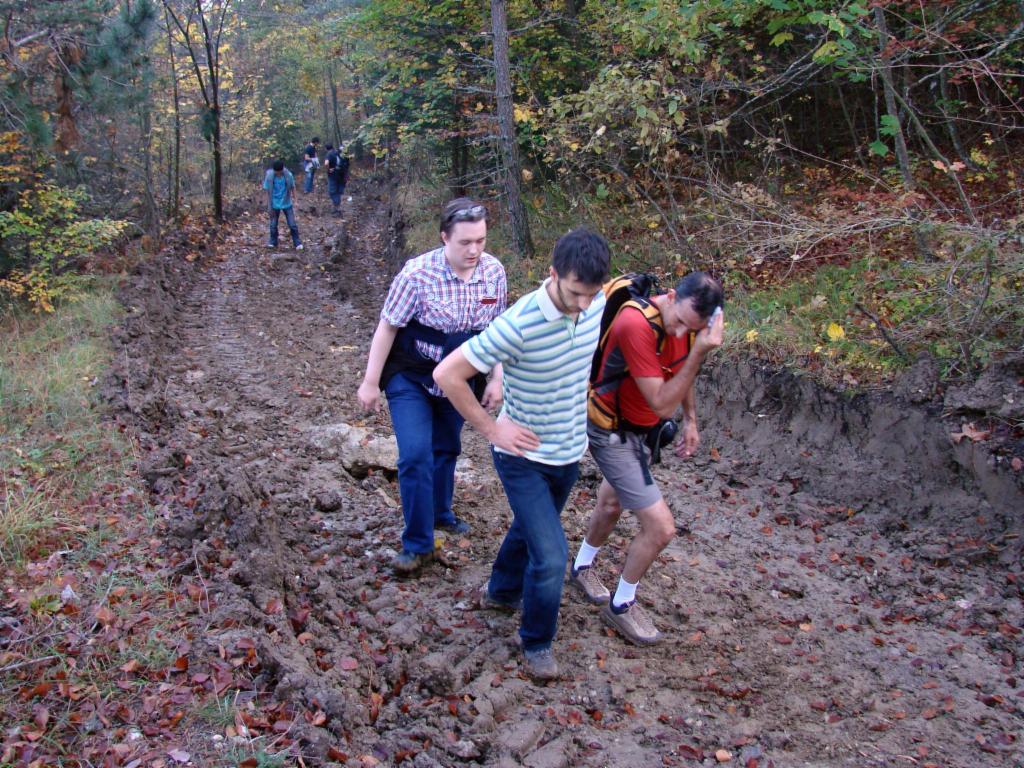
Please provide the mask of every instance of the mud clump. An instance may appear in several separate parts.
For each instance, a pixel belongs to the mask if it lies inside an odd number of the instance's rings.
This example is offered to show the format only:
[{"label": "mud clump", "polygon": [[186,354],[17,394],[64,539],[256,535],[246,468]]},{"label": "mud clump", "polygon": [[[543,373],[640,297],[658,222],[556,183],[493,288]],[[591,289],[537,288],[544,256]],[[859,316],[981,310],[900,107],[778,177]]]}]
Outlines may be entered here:
[{"label": "mud clump", "polygon": [[[948,425],[923,407],[883,397],[848,397],[753,363],[717,365],[701,379],[699,398],[704,448],[687,463],[670,454],[654,472],[676,516],[678,535],[645,577],[637,594],[667,639],[655,648],[634,648],[605,630],[596,610],[566,591],[555,649],[564,677],[545,687],[524,680],[514,638],[519,618],[478,609],[475,597],[511,517],[482,440],[467,427],[456,490],[457,514],[472,524],[470,535],[443,541],[439,559],[417,579],[396,580],[387,567],[403,527],[392,468],[381,457],[352,461],[334,443],[310,439],[343,425],[359,449],[391,438],[387,414],[362,414],[354,397],[391,272],[378,261],[397,240],[374,225],[389,219],[383,204],[356,188],[341,221],[299,213],[306,250],[272,261],[263,250],[263,221],[244,218],[193,262],[172,250],[141,268],[125,290],[128,317],[115,339],[123,353],[104,390],[139,440],[141,465],[178,564],[172,578],[201,578],[209,598],[193,619],[193,656],[242,658],[254,691],[269,692],[295,712],[292,736],[308,757],[345,754],[348,764],[591,766],[714,765],[719,752],[764,766],[892,766],[908,755],[948,766],[1020,765],[1022,587],[1019,486],[975,445],[951,445]],[[563,517],[571,548],[579,545],[600,479],[589,459]],[[637,522],[627,514],[594,565],[605,584],[613,584]]]}]

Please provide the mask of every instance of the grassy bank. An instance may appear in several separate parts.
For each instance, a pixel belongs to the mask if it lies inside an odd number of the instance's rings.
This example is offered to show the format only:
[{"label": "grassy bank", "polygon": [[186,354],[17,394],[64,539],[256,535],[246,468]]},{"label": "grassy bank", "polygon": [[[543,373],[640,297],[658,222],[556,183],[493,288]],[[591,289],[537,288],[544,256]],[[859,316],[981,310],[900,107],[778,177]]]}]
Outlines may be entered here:
[{"label": "grassy bank", "polygon": [[3,479],[3,503],[0,509],[0,558],[6,566],[18,566],[40,554],[38,544],[62,550],[73,527],[67,514],[105,484],[123,477],[131,459],[129,443],[103,420],[96,393],[111,353],[107,339],[110,325],[119,318],[119,308],[109,288],[101,288],[49,314],[34,314],[10,309],[3,319],[0,340],[0,472]]},{"label": "grassy bank", "polygon": [[110,285],[103,285],[48,315],[7,311],[0,327],[0,553],[4,620],[0,627],[0,708],[6,724],[0,740],[0,765],[77,765],[122,764],[122,757],[135,753],[148,742],[131,723],[144,697],[170,676],[177,642],[169,627],[175,606],[159,576],[159,543],[154,537],[145,494],[135,473],[132,443],[111,421],[97,395],[112,354],[108,331],[121,315]]},{"label": "grassy bank", "polygon": [[[763,244],[753,241],[725,252],[695,238],[681,249],[652,210],[625,210],[606,201],[568,196],[552,187],[527,195],[536,254],[532,260],[510,258],[512,241],[502,215],[490,223],[487,249],[504,260],[513,297],[531,289],[546,275],[549,252],[558,237],[570,228],[586,223],[606,235],[613,247],[613,274],[634,270],[657,273],[666,288],[690,269],[706,269],[723,279],[727,293],[727,342],[721,354],[753,356],[806,372],[833,386],[861,388],[886,385],[924,354],[934,358],[943,377],[971,376],[995,357],[1024,346],[1024,254],[1014,233],[936,224],[923,233],[898,218],[884,232],[844,238],[841,248],[825,252],[805,251],[798,261],[786,254],[765,258]],[[437,215],[447,198],[443,179],[428,180],[421,175],[400,193],[407,219],[407,252],[411,255],[437,243]],[[680,229],[702,227],[699,210]],[[828,229],[824,218],[816,225]]]}]

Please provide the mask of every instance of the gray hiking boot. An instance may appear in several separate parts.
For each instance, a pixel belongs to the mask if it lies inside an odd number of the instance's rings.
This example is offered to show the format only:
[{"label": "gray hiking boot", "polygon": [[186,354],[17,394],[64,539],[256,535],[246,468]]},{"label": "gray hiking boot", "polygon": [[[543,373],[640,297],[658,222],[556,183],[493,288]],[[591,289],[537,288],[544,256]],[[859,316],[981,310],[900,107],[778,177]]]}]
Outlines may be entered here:
[{"label": "gray hiking boot", "polygon": [[538,682],[544,682],[557,679],[559,675],[558,665],[550,648],[535,650],[524,650],[523,654],[525,671],[530,678]]},{"label": "gray hiking boot", "polygon": [[414,553],[404,550],[392,560],[391,565],[392,569],[399,575],[411,575],[416,573],[422,568],[434,560],[434,552],[418,553]]},{"label": "gray hiking boot", "polygon": [[578,569],[570,567],[569,585],[578,590],[587,602],[597,605],[604,605],[608,603],[611,596],[609,590],[603,585],[591,566],[584,566]]},{"label": "gray hiking boot", "polygon": [[614,607],[610,601],[601,611],[602,619],[629,641],[637,645],[651,645],[658,642],[661,638],[661,633],[657,630],[649,616],[634,600],[619,608]]},{"label": "gray hiking boot", "polygon": [[479,590],[477,594],[478,602],[480,608],[510,613],[520,609],[522,605],[521,600],[514,604],[502,602],[492,597],[489,592],[489,582],[483,585]]}]

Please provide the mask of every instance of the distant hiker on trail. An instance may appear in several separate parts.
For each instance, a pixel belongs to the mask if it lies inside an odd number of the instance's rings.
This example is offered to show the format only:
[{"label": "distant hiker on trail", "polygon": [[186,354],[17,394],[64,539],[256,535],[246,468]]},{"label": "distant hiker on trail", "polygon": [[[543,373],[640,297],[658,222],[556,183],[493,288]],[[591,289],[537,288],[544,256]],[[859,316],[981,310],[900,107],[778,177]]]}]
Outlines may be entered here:
[{"label": "distant hiker on trail", "polygon": [[[494,562],[488,583],[479,592],[480,607],[512,611],[522,605],[520,633],[527,673],[536,680],[551,680],[560,674],[552,650],[569,550],[560,516],[578,475],[578,463],[586,449],[586,403],[589,374],[599,335],[604,299],[601,288],[608,275],[610,254],[607,243],[600,235],[582,228],[564,235],[554,246],[549,276],[540,288],[526,295],[480,334],[460,346],[435,369],[434,377],[460,413],[492,443],[492,456],[514,518]],[[467,380],[503,365],[504,406],[498,419],[492,418],[474,399]]]},{"label": "distant hiker on trail", "polygon": [[305,175],[304,186],[304,193],[311,193],[313,190],[313,184],[315,172],[320,166],[320,162],[317,156],[317,150],[320,140],[318,137],[313,137],[310,142],[304,149],[303,163],[303,167]]},{"label": "distant hiker on trail", "polygon": [[[461,449],[461,432],[464,421],[431,377],[435,366],[450,351],[482,330],[507,307],[507,288],[504,268],[496,258],[484,251],[487,231],[486,208],[468,198],[457,198],[446,205],[439,224],[442,246],[409,260],[391,283],[370,348],[365,375],[357,394],[363,408],[380,411],[381,387],[386,394],[399,450],[398,479],[405,525],[401,550],[391,564],[398,574],[413,574],[434,558],[435,528],[463,535],[470,527],[452,512],[455,464]],[[476,395],[487,408],[501,403],[501,371],[499,366],[488,384],[482,375],[476,378]]]},{"label": "distant hiker on trail", "polygon": [[341,213],[340,203],[349,175],[349,159],[345,155],[342,147],[335,149],[330,143],[325,146],[327,153],[325,159],[327,179],[328,193],[332,203],[332,213],[337,214]]},{"label": "distant hiker on trail", "polygon": [[[700,443],[693,383],[706,355],[722,343],[724,321],[720,310],[724,300],[721,284],[704,273],[695,271],[682,279],[674,289],[646,300],[628,301],[620,306],[601,344],[600,366],[589,397],[588,432],[591,453],[604,475],[587,531],[569,574],[569,582],[590,603],[602,605],[602,619],[631,642],[644,646],[659,641],[660,633],[635,599],[637,584],[675,534],[675,520],[650,472],[651,452],[661,450],[661,431],[681,404],[685,418],[682,443],[675,449],[679,456],[690,457]],[[594,558],[615,527],[624,508],[634,511],[641,532],[632,540],[614,596],[604,586],[593,569]],[[614,312],[614,301],[607,308]]]},{"label": "distant hiker on trail", "polygon": [[284,167],[283,161],[278,160],[273,163],[272,168],[266,171],[262,186],[267,192],[269,219],[269,248],[276,248],[278,244],[278,227],[280,214],[284,212],[294,246],[298,251],[303,249],[295,219],[292,193],[295,188],[295,182],[293,174]]}]

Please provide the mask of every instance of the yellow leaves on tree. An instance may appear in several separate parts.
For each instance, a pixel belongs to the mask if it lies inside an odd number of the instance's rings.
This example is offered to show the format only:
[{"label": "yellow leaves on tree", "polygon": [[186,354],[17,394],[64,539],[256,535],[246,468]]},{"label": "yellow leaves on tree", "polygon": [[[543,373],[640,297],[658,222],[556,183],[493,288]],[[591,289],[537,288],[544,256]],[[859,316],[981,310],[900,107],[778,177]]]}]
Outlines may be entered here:
[{"label": "yellow leaves on tree", "polygon": [[0,137],[0,183],[22,188],[13,209],[0,212],[0,291],[29,303],[35,311],[52,311],[57,300],[73,298],[80,288],[81,280],[77,270],[85,257],[114,242],[125,230],[127,222],[104,219],[83,219],[78,210],[87,197],[84,191],[64,188],[48,182],[40,182],[38,173],[20,157],[20,143],[17,136],[3,133]]}]

